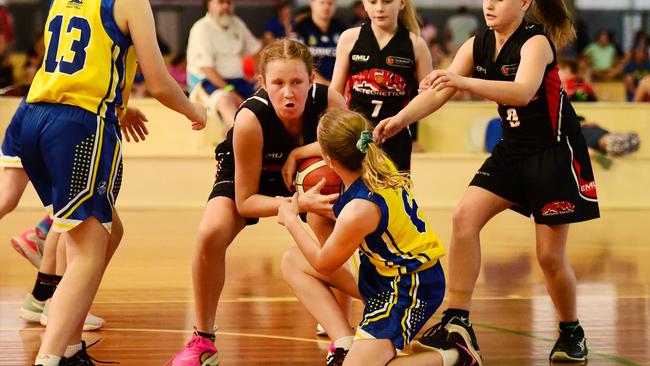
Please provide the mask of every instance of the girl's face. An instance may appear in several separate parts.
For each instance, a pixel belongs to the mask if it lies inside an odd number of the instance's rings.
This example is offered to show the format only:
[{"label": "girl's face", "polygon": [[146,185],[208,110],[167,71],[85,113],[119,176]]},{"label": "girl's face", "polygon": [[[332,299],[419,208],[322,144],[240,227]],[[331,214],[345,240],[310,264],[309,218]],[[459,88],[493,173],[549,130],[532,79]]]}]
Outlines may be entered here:
[{"label": "girl's face", "polygon": [[262,78],[262,84],[268,93],[270,99],[276,113],[283,122],[288,122],[302,117],[311,84],[313,80],[313,76],[308,73],[307,67],[303,61],[298,59],[276,59],[266,63],[265,74]]},{"label": "girl's face", "polygon": [[383,29],[390,30],[394,29],[398,23],[399,12],[404,8],[406,0],[363,0],[364,7],[373,25],[377,26]]},{"label": "girl's face", "polygon": [[510,26],[514,24],[519,25],[530,5],[532,0],[483,0],[483,11],[485,20],[488,27],[492,29],[498,29]]}]

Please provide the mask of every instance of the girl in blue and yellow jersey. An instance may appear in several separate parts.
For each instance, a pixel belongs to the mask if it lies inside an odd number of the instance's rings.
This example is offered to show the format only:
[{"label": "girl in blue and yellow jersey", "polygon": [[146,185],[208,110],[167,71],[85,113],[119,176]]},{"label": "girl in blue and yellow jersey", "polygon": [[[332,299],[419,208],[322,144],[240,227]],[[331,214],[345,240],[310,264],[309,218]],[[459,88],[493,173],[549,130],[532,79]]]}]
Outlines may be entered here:
[{"label": "girl in blue and yellow jersey", "polygon": [[[299,247],[286,251],[281,266],[284,277],[301,302],[320,323],[334,341],[327,358],[327,365],[341,365],[345,358],[345,365],[384,365],[391,363],[397,352],[406,346],[441,304],[445,290],[445,278],[439,258],[445,254],[445,249],[437,236],[430,227],[412,195],[408,176],[397,171],[394,165],[372,141],[369,122],[359,113],[338,109],[326,113],[319,121],[318,138],[324,160],[342,179],[345,189],[333,207],[337,218],[333,231],[322,247],[307,232],[299,222],[297,196],[282,205],[278,212],[278,221],[288,229]],[[354,297],[362,299],[365,304],[363,316],[355,335],[329,287],[336,288]],[[457,351],[449,350],[422,354],[400,359],[400,363],[411,365],[450,365],[456,363]],[[357,282],[352,270],[344,265],[358,248],[360,253],[360,262]]]},{"label": "girl in blue and yellow jersey", "polygon": [[193,130],[205,127],[205,110],[200,106],[192,104],[168,73],[156,41],[153,17],[149,3],[145,0],[52,0],[45,27],[45,59],[34,80],[27,98],[31,106],[25,116],[20,137],[23,166],[43,202],[50,205],[54,221],[52,230],[64,233],[68,250],[68,267],[49,306],[48,323],[35,364],[45,366],[78,362],[82,363],[88,358],[81,337],[81,326],[95,295],[105,268],[121,239],[122,227],[114,208],[120,185],[122,172],[121,137],[118,120],[124,114],[138,59],[152,95],[162,103],[191,119]]}]

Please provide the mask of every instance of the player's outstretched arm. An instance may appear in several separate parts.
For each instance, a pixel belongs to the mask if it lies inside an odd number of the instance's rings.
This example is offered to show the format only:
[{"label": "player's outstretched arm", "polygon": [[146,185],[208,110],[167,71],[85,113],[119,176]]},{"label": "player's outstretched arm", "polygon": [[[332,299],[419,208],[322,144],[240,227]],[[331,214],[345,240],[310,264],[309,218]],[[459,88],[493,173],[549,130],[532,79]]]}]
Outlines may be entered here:
[{"label": "player's outstretched arm", "polygon": [[146,81],[147,87],[152,96],[168,107],[186,116],[192,123],[192,129],[199,130],[204,128],[207,116],[205,108],[201,105],[190,102],[176,81],[169,75],[157,42],[153,14],[149,2],[145,0],[116,0],[114,10],[115,18],[122,31],[129,34],[132,38],[138,60]]}]

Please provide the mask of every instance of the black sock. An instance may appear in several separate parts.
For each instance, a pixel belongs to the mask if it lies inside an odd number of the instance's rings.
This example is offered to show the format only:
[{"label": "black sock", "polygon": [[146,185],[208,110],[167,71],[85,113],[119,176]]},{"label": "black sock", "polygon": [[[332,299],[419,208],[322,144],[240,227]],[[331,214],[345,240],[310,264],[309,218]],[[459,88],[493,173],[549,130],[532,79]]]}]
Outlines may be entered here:
[{"label": "black sock", "polygon": [[216,340],[216,336],[215,335],[211,333],[207,333],[201,332],[197,330],[196,329],[195,333],[201,337],[208,339],[213,342]]},{"label": "black sock", "polygon": [[37,278],[33,289],[32,294],[36,300],[40,301],[44,301],[52,297],[55,290],[63,276],[51,275],[38,272]]},{"label": "black sock", "polygon": [[447,321],[454,317],[457,317],[469,321],[469,311],[467,310],[451,308],[449,308],[443,312],[443,321]]},{"label": "black sock", "polygon": [[577,320],[573,322],[560,322],[559,324],[559,328],[561,332],[569,331],[573,331],[579,327],[579,325],[580,325],[578,320]]}]

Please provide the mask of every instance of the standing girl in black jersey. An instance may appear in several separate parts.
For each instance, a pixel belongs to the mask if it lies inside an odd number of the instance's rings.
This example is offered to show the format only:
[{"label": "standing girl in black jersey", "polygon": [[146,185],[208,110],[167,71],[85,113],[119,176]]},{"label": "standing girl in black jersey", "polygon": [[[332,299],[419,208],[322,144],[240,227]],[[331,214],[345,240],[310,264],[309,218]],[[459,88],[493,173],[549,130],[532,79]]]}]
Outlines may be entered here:
[{"label": "standing girl in black jersey", "polygon": [[[290,191],[298,160],[313,156],[321,156],[316,137],[319,115],[329,107],[338,108],[345,106],[341,96],[322,85],[313,84],[313,72],[312,57],[307,47],[296,41],[284,39],[268,45],[260,54],[261,89],[243,103],[236,115],[233,128],[228,132],[227,138],[215,150],[218,167],[216,178],[200,226],[193,264],[193,279],[195,300],[196,322],[194,335],[185,347],[174,357],[173,366],[207,365],[218,365],[219,359],[215,345],[215,314],[225,277],[225,251],[244,226],[255,224],[260,217],[274,216],[282,202],[290,200]],[[310,191],[300,197],[299,204],[301,212],[308,211],[333,218],[332,203],[339,195],[321,196]],[[312,224],[322,222],[314,216],[307,219]]]},{"label": "standing girl in black jersey", "polygon": [[535,218],[537,258],[545,277],[548,291],[558,312],[560,335],[550,355],[552,361],[583,361],[588,357],[584,332],[578,321],[576,306],[576,277],[566,255],[566,243],[570,223],[584,221],[599,217],[595,183],[586,145],[575,113],[562,88],[558,75],[555,45],[562,48],[576,36],[566,6],[562,0],[483,0],[483,10],[488,29],[467,41],[459,51],[448,70],[435,70],[425,81],[429,88],[397,115],[381,122],[374,133],[380,141],[395,134],[409,124],[437,110],[458,90],[466,90],[498,103],[504,134],[502,140],[474,177],[454,213],[449,268],[449,305],[441,321],[414,345],[415,349],[439,348],[449,334],[460,335],[477,362],[481,364],[477,343],[468,318],[472,295],[480,269],[480,230],[492,217],[508,208]]},{"label": "standing girl in black jersey", "polygon": [[[375,125],[383,119],[396,114],[416,95],[418,82],[432,71],[432,60],[426,43],[420,35],[420,30],[411,0],[364,0],[363,3],[370,20],[361,26],[349,29],[342,34],[337,47],[336,61],[330,87],[346,96],[348,107],[364,115]],[[408,128],[404,128],[395,136],[385,142],[381,147],[396,164],[399,170],[409,171],[412,146],[411,137]]]}]

